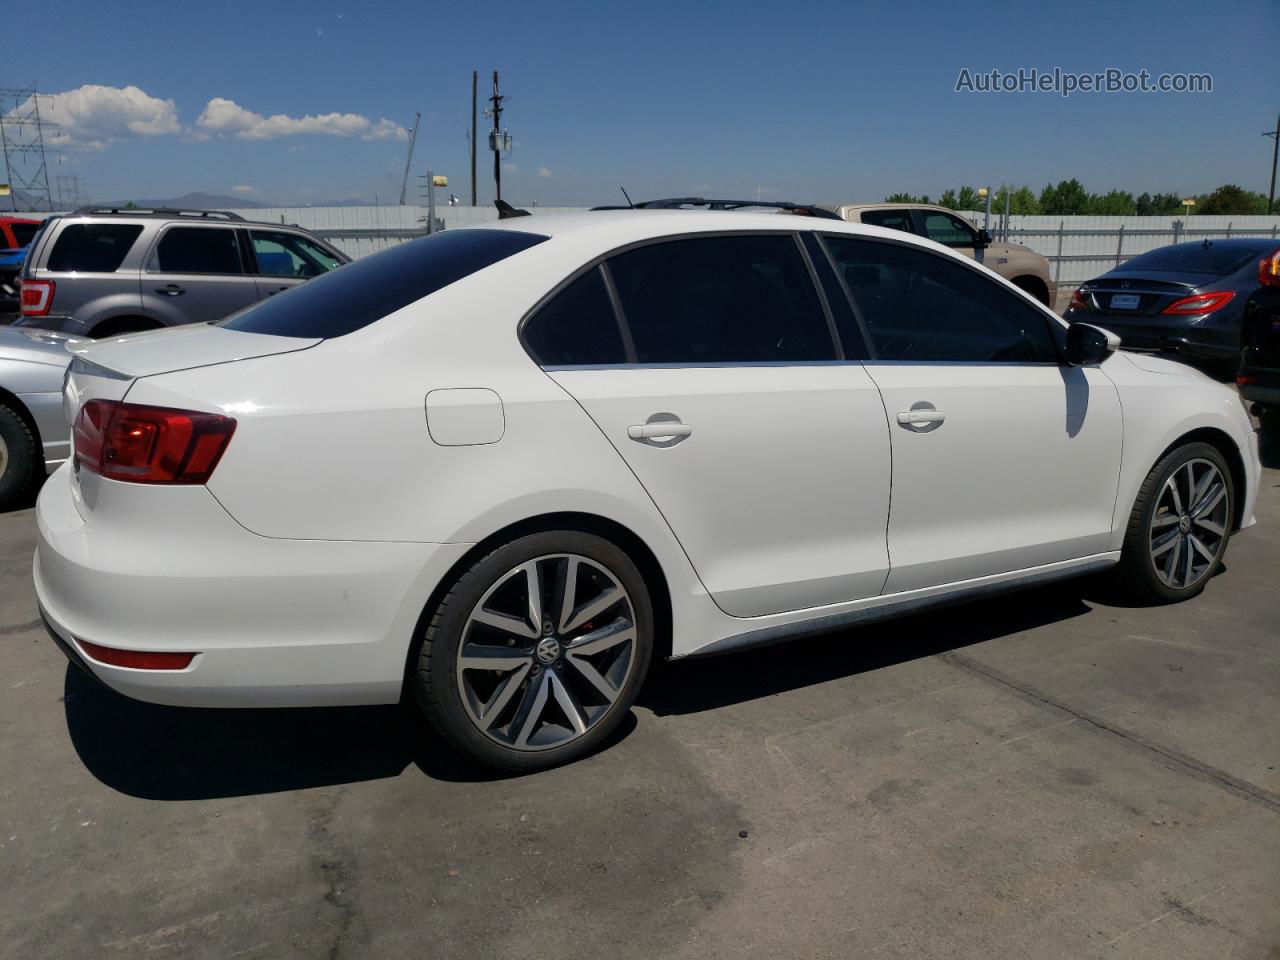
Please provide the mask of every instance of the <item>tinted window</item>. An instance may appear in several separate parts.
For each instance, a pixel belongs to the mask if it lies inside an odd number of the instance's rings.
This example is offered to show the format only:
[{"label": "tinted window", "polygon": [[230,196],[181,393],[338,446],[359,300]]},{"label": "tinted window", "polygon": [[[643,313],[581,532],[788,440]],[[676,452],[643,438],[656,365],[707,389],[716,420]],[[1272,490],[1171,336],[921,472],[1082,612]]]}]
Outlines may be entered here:
[{"label": "tinted window", "polygon": [[1275,249],[1274,241],[1209,241],[1168,246],[1131,258],[1114,272],[1121,273],[1140,271],[1184,273],[1202,273],[1217,276],[1227,276]]},{"label": "tinted window", "polygon": [[865,339],[853,313],[847,296],[836,276],[826,252],[816,234],[805,231],[802,238],[826,296],[840,337],[845,359],[854,360],[866,360],[869,356]]},{"label": "tinted window", "polygon": [[37,224],[19,223],[15,222],[10,225],[16,241],[19,248],[28,246],[41,225]]},{"label": "tinted window", "polygon": [[283,232],[252,230],[250,234],[259,272],[265,275],[310,278],[329,271],[341,265],[341,261],[316,244],[299,235]]},{"label": "tinted window", "polygon": [[910,233],[914,231],[909,212],[904,210],[866,210],[861,212],[861,221],[866,224],[904,231]]},{"label": "tinted window", "polygon": [[331,338],[350,333],[473,273],[546,240],[545,236],[510,230],[484,229],[453,229],[411,241],[354,262],[276,296],[222,321],[222,325],[233,329],[264,334],[310,338]]},{"label": "tinted window", "polygon": [[641,247],[610,259],[609,266],[640,363],[701,363],[834,360],[834,345],[810,275],[792,235],[759,235],[679,240]]},{"label": "tinted window", "polygon": [[863,318],[880,360],[1000,362],[1057,362],[1057,351],[1044,314],[973,269],[939,255],[897,244],[831,236],[824,238]]},{"label": "tinted window", "polygon": [[625,362],[625,350],[614,311],[599,268],[595,268],[576,280],[547,303],[529,320],[524,329],[525,344],[542,365],[550,366],[596,364],[613,364]]},{"label": "tinted window", "polygon": [[191,227],[176,227],[166,230],[158,246],[154,268],[162,273],[237,274],[242,273],[235,231],[231,229]]},{"label": "tinted window", "polygon": [[936,211],[922,211],[924,234],[931,240],[949,247],[973,247],[976,242],[976,234],[974,230],[957,217]]},{"label": "tinted window", "polygon": [[140,225],[99,223],[95,224],[70,224],[61,231],[50,254],[47,269],[54,272],[112,272],[118,269],[142,229]]}]

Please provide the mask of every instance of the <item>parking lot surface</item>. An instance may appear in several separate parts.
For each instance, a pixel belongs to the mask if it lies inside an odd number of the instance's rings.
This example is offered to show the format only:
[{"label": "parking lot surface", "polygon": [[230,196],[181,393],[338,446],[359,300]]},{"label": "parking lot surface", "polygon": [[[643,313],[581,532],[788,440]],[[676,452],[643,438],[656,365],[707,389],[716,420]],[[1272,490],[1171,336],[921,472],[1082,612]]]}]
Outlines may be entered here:
[{"label": "parking lot surface", "polygon": [[407,708],[281,711],[190,711],[141,705],[109,693],[70,668],[40,627],[30,581],[33,511],[0,515],[0,955],[18,957],[350,958],[973,957],[1280,958],[1280,470],[1265,472],[1256,526],[1232,542],[1225,571],[1192,603],[1152,609],[1116,607],[1093,581],[1074,582],[738,656],[663,665],[652,676],[631,719],[605,751],[571,767],[521,778],[494,779],[454,758]]}]

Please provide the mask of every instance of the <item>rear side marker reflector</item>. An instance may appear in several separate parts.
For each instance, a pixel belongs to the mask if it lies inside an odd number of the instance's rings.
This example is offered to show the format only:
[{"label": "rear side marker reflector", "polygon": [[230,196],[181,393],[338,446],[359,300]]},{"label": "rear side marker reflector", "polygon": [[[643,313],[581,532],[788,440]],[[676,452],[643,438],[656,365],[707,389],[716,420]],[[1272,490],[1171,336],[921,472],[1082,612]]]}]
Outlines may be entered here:
[{"label": "rear side marker reflector", "polygon": [[154,652],[132,651],[106,647],[83,640],[77,639],[77,643],[85,654],[92,660],[106,665],[147,670],[182,670],[188,667],[197,654],[193,653]]}]

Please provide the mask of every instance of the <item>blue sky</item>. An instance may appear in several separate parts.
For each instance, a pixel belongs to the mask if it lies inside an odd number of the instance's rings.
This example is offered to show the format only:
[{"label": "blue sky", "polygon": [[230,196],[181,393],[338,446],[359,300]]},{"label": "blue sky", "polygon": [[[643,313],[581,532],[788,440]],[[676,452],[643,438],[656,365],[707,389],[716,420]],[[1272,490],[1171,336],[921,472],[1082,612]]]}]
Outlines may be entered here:
[{"label": "blue sky", "polygon": [[[618,202],[620,183],[636,198],[687,194],[782,197],[799,202],[875,200],[896,189],[932,194],[961,183],[1044,183],[1075,175],[1091,190],[1202,192],[1226,181],[1266,192],[1271,143],[1260,136],[1280,111],[1280,8],[1274,0],[1203,3],[884,3],[605,3],[243,2],[91,3],[39,0],[46,42],[7,45],[5,81],[57,94],[95,85],[58,111],[70,133],[61,169],[78,174],[97,199],[168,196],[199,190],[289,204],[343,197],[395,199],[406,152],[400,129],[423,113],[413,170],[447,173],[453,192],[467,196],[470,71],[480,69],[482,97],[493,69],[502,71],[506,125],[516,139],[503,196],[544,205]],[[1106,69],[1212,73],[1211,94],[978,94],[953,92],[959,72],[1056,67],[1080,73]],[[480,151],[480,202],[492,200],[491,154]]]}]

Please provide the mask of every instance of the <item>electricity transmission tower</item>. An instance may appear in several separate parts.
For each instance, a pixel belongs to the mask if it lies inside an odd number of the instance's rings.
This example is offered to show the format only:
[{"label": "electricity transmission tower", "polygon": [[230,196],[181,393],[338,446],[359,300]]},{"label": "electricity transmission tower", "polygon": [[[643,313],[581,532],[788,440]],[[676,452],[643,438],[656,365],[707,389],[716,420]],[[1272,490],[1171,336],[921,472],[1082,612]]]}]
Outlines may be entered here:
[{"label": "electricity transmission tower", "polygon": [[74,174],[56,174],[55,179],[56,192],[60,209],[69,211],[74,210],[86,205],[88,201],[83,189],[81,177]]},{"label": "electricity transmission tower", "polygon": [[0,88],[0,146],[3,150],[6,176],[10,189],[10,207],[17,212],[20,193],[23,205],[34,211],[52,211],[54,206],[48,170],[45,146],[45,130],[55,126],[40,116],[40,97],[34,86],[23,88]]}]

